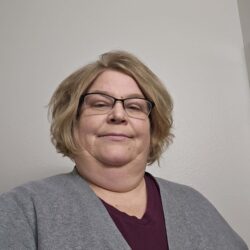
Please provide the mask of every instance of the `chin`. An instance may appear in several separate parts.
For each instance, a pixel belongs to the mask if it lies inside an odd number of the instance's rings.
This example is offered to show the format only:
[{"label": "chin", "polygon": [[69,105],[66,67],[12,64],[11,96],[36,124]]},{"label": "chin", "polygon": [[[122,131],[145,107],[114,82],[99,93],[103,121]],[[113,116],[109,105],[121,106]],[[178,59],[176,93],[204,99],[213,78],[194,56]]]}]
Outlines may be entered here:
[{"label": "chin", "polygon": [[118,163],[123,162],[127,162],[133,159],[136,155],[135,148],[133,147],[126,147],[118,145],[105,145],[107,146],[103,146],[100,150],[96,150],[95,153],[96,158],[102,159],[106,162],[116,162]]},{"label": "chin", "polygon": [[118,155],[105,155],[105,157],[102,157],[98,159],[104,164],[113,167],[111,166],[118,167],[123,166],[127,164],[133,160],[133,158],[131,157],[125,157],[123,156],[119,157]]}]

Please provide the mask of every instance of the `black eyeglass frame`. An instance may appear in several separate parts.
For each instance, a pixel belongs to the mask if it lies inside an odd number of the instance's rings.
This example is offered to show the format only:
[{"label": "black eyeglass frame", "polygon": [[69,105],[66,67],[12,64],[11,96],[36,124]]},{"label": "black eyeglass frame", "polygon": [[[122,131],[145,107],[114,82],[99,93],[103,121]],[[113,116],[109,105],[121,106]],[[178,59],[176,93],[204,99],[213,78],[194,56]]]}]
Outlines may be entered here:
[{"label": "black eyeglass frame", "polygon": [[147,101],[150,106],[149,113],[146,115],[149,116],[151,112],[155,105],[155,103],[151,100],[141,97],[130,97],[122,99],[118,98],[116,98],[107,94],[97,92],[93,92],[91,93],[87,93],[80,96],[79,102],[77,110],[77,116],[75,117],[79,118],[80,114],[80,110],[86,96],[94,94],[97,94],[108,97],[114,100],[112,108],[114,107],[117,101],[121,102],[123,106],[124,110],[126,110],[124,105],[124,101],[131,99],[141,99]]}]

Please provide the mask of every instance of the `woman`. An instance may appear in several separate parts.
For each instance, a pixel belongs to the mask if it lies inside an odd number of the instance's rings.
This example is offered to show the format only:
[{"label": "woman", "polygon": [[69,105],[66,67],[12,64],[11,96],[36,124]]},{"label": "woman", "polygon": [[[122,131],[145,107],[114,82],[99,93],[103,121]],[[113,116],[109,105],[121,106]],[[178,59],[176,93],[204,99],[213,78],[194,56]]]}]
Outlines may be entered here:
[{"label": "woman", "polygon": [[171,142],[172,113],[172,103],[171,98],[161,82],[143,63],[129,53],[119,51],[103,54],[99,60],[80,69],[64,80],[56,90],[50,102],[50,111],[52,115],[51,134],[53,143],[59,152],[76,162],[73,172],[56,176],[21,186],[1,196],[0,203],[0,249],[144,249],[168,249],[172,250],[215,249],[225,250],[247,249],[246,245],[205,198],[191,188],[156,178],[145,172],[146,166],[158,160],[166,146]]}]

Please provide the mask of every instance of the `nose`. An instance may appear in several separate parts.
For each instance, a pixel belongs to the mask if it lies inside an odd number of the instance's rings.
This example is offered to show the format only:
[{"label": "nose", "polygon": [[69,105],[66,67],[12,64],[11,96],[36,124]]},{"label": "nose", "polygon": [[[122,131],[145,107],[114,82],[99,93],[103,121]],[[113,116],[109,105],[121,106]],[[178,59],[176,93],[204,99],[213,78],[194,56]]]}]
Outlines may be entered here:
[{"label": "nose", "polygon": [[108,115],[108,121],[111,123],[118,123],[116,124],[122,123],[126,123],[127,119],[127,115],[125,110],[123,106],[123,103],[121,101],[117,101],[114,105],[111,111]]}]

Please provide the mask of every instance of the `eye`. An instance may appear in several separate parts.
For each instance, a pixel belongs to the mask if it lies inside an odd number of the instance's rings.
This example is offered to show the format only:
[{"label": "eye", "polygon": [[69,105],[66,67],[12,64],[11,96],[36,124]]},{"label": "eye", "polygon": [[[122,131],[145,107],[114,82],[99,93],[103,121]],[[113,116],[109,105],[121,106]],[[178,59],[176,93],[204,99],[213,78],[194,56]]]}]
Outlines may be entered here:
[{"label": "eye", "polygon": [[108,96],[102,94],[96,93],[91,93],[87,94],[84,100],[85,106],[88,109],[98,111],[107,111],[111,109],[112,109],[113,105],[113,99]]},{"label": "eye", "polygon": [[108,102],[100,101],[94,101],[90,103],[90,107],[95,108],[106,108],[112,106],[112,104]]},{"label": "eye", "polygon": [[136,103],[131,103],[126,105],[126,109],[128,109],[132,111],[142,111],[143,107],[142,109],[142,106]]},{"label": "eye", "polygon": [[126,99],[125,106],[127,112],[131,114],[136,113],[143,113],[147,114],[148,110],[147,101],[145,99],[139,98],[128,98],[130,99]]}]

